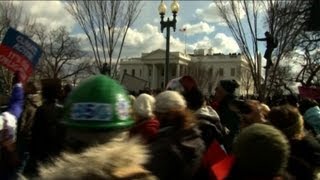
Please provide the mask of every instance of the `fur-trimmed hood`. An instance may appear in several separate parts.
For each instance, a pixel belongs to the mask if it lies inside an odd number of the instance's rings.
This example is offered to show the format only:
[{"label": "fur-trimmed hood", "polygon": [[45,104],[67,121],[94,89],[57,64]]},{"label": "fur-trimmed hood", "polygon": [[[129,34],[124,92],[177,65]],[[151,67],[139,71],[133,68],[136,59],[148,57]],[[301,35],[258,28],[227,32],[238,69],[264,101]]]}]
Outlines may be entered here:
[{"label": "fur-trimmed hood", "polygon": [[156,179],[151,173],[143,168],[143,165],[149,160],[148,149],[143,145],[142,145],[138,139],[132,139],[125,141],[115,141],[87,149],[84,153],[76,154],[64,153],[61,157],[56,159],[53,164],[45,165],[39,169],[40,179],[106,179],[110,180],[123,179],[144,179],[151,180]]}]

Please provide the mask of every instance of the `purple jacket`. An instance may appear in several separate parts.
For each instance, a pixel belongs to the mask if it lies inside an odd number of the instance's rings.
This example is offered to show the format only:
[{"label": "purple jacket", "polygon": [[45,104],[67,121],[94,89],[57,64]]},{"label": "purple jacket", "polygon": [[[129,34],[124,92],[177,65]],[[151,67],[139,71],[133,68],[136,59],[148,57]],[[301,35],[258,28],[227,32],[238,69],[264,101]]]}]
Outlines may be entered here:
[{"label": "purple jacket", "polygon": [[13,115],[18,119],[19,119],[21,115],[23,110],[24,98],[24,93],[23,88],[21,83],[18,83],[14,85],[13,88],[10,99],[7,112],[8,111]]}]

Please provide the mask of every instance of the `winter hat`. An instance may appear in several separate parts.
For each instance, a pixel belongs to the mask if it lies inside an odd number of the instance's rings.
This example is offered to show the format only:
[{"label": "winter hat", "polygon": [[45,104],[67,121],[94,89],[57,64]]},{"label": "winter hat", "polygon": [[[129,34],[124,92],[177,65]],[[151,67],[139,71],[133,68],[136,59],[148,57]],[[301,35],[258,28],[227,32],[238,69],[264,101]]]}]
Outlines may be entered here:
[{"label": "winter hat", "polygon": [[280,106],[272,108],[268,115],[268,120],[269,118],[270,123],[279,129],[290,139],[298,136],[303,134],[304,125],[303,124],[303,118],[301,114],[299,113],[298,109],[290,105],[282,105],[284,106]]},{"label": "winter hat", "polygon": [[97,130],[101,130],[120,129],[125,128],[131,126],[134,122],[130,116],[130,102],[127,94],[123,87],[119,83],[112,79],[104,75],[97,75],[89,78],[83,82],[76,88],[71,92],[66,101],[65,108],[65,116],[63,122],[66,126],[76,129]]},{"label": "winter hat", "polygon": [[235,91],[239,86],[238,82],[235,80],[221,80],[220,83],[221,87],[227,92],[231,94],[233,94]]},{"label": "winter hat", "polygon": [[197,85],[195,80],[190,76],[186,75],[178,78],[172,79],[167,85],[166,89],[169,90],[177,91],[181,93],[182,92],[188,92],[192,90],[197,88]]},{"label": "winter hat", "polygon": [[263,176],[278,175],[284,172],[287,165],[290,152],[290,147],[288,142],[286,138],[280,131],[273,127],[269,125],[261,124],[254,124],[243,129],[235,140],[234,145],[234,154],[236,158],[236,162],[238,165],[242,173],[246,174]]},{"label": "winter hat", "polygon": [[149,118],[153,116],[154,106],[155,102],[155,98],[152,96],[144,93],[140,95],[139,95],[135,101],[133,105],[133,110],[135,114],[144,118]]},{"label": "winter hat", "polygon": [[187,107],[186,102],[182,95],[175,91],[165,91],[156,96],[155,111],[155,112],[164,113],[165,113],[171,110],[181,110],[186,108]]}]

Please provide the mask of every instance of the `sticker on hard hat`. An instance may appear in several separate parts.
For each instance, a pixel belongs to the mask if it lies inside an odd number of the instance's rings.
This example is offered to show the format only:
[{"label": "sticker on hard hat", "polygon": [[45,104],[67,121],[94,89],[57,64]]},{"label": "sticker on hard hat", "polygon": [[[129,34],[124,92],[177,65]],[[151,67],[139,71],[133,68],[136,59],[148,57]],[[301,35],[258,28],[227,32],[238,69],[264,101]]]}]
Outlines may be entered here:
[{"label": "sticker on hard hat", "polygon": [[111,104],[101,103],[75,103],[72,108],[71,111],[71,119],[76,120],[86,120],[91,121],[89,120],[104,121],[108,121],[112,120],[112,106]]},{"label": "sticker on hard hat", "polygon": [[118,98],[118,100],[116,104],[116,109],[118,116],[119,119],[121,120],[125,120],[129,117],[129,113],[130,105],[129,103],[123,96],[119,95]]}]

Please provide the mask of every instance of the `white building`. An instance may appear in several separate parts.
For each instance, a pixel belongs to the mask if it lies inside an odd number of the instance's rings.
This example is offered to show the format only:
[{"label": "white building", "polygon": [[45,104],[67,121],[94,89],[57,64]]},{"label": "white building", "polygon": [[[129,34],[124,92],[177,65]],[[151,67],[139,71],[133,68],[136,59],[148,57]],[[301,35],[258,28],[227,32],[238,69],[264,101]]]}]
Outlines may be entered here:
[{"label": "white building", "polygon": [[[238,93],[245,95],[245,94],[253,94],[253,83],[249,69],[248,64],[240,54],[230,54],[226,55],[222,54],[214,54],[211,49],[207,50],[203,49],[194,50],[194,54],[187,55],[180,52],[170,52],[169,63],[169,79],[171,79],[188,74],[195,78],[198,82],[201,81],[200,76],[203,76],[206,81],[201,83],[201,88],[204,93],[212,93],[219,80],[226,79],[235,79],[241,84]],[[147,81],[150,88],[153,89],[160,89],[164,88],[164,76],[165,54],[165,50],[160,49],[147,53],[142,53],[141,57],[137,58],[122,59],[120,63],[120,75],[128,74]],[[198,71],[198,75],[194,73]]]}]

